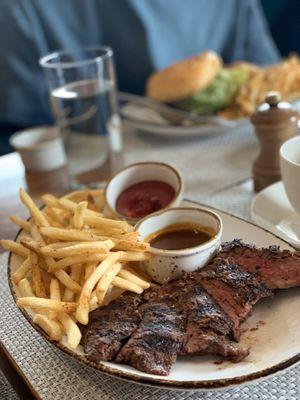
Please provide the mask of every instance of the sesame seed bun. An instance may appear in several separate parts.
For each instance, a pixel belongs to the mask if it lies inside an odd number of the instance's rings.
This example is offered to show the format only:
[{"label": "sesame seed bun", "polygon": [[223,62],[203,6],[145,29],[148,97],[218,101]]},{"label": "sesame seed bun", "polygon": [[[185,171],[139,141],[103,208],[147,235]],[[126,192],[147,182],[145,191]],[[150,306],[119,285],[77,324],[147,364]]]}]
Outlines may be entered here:
[{"label": "sesame seed bun", "polygon": [[214,51],[207,51],[197,55],[176,63],[160,71],[151,75],[148,79],[146,86],[146,95],[155,100],[163,102],[176,102],[187,98],[199,91],[207,87],[212,81],[222,67],[222,62],[219,56]]}]

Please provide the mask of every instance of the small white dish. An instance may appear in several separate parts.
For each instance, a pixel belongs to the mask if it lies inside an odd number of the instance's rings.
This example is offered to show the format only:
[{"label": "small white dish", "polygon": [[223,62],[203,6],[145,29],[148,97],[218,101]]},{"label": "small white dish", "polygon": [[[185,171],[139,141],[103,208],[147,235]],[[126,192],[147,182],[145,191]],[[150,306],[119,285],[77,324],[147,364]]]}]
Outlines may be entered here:
[{"label": "small white dish", "polygon": [[300,248],[300,217],[293,209],[287,197],[282,180],[269,186],[257,194],[253,200],[251,206],[251,219],[258,225],[267,229],[290,243],[296,248]]},{"label": "small white dish", "polygon": [[135,218],[127,217],[119,213],[116,209],[117,200],[120,194],[129,187],[140,182],[151,181],[161,181],[166,183],[173,187],[175,191],[175,195],[172,201],[168,204],[167,208],[177,206],[181,203],[183,194],[183,180],[178,170],[174,167],[165,163],[153,162],[142,162],[129,165],[116,174],[108,183],[105,189],[106,208],[105,213],[109,216],[116,217],[119,219],[125,219],[132,224],[136,224],[140,218]]},{"label": "small white dish", "polygon": [[147,272],[156,282],[161,283],[180,277],[184,272],[192,272],[205,266],[209,260],[213,257],[220,247],[222,232],[222,220],[216,213],[204,208],[183,207],[181,208],[172,208],[154,213],[140,220],[135,227],[135,230],[139,231],[142,240],[150,235],[174,224],[178,224],[191,223],[215,232],[214,236],[206,242],[197,246],[178,250],[167,250],[150,247],[150,252],[152,256],[149,260],[145,261],[144,266]]},{"label": "small white dish", "polygon": [[62,138],[59,133],[58,129],[52,126],[39,126],[36,127],[17,132],[11,136],[10,141],[11,146],[19,153],[25,166],[28,171],[41,172],[51,171],[62,167],[66,165],[66,157]]}]

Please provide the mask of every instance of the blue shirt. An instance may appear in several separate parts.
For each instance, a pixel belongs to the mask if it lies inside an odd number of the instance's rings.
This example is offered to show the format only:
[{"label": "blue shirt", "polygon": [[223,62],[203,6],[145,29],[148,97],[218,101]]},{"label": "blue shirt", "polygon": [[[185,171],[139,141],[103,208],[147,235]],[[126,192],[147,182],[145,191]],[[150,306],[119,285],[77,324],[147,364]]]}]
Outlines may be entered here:
[{"label": "blue shirt", "polygon": [[48,0],[1,0],[0,5],[0,125],[28,126],[53,122],[49,106],[47,85],[42,70],[38,63],[40,57],[57,49],[72,49],[89,45],[109,45],[114,49],[119,88],[124,91],[143,93],[146,78],[153,71],[207,49],[212,49],[220,53],[225,62],[243,59],[261,64],[275,62],[279,56],[276,48],[270,36],[258,0]]}]

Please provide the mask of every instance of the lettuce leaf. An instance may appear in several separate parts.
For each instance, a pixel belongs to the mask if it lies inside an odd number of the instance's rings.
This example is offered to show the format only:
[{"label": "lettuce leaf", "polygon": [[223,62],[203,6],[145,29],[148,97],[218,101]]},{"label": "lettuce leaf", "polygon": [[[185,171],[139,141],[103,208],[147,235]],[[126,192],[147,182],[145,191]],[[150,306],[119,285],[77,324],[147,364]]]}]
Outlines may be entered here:
[{"label": "lettuce leaf", "polygon": [[237,67],[230,70],[222,69],[208,87],[203,90],[198,92],[191,97],[176,103],[178,107],[201,115],[205,115],[214,113],[219,110],[222,109],[231,104],[235,97],[239,88],[246,82],[249,76],[249,71],[243,67]]}]

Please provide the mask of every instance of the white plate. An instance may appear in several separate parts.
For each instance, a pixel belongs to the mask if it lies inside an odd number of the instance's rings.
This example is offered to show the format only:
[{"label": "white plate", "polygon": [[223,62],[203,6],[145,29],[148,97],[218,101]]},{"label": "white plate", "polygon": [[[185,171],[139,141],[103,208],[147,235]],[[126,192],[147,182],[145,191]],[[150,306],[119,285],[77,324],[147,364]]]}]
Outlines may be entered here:
[{"label": "white plate", "polygon": [[257,194],[255,198],[253,199],[251,207],[251,219],[257,224],[267,229],[287,241],[295,247],[300,249],[300,216],[295,213],[287,197],[282,181],[281,181],[269,186]]},{"label": "white plate", "polygon": [[[214,357],[201,357],[197,356],[179,357],[169,376],[155,376],[138,371],[131,367],[110,362],[104,362],[98,366],[86,360],[81,352],[73,352],[61,345],[53,342],[54,345],[80,362],[113,376],[140,383],[156,386],[177,389],[206,389],[228,387],[234,385],[246,383],[269,376],[294,364],[300,360],[300,287],[276,293],[275,298],[262,301],[254,308],[253,315],[249,318],[244,327],[248,329],[242,336],[240,346],[251,346],[251,353],[246,359],[239,363],[224,362],[220,365],[214,363],[218,359]],[[223,220],[224,228],[223,240],[227,241],[236,238],[243,238],[245,242],[254,243],[259,246],[278,245],[283,249],[293,249],[287,243],[263,229],[250,223],[220,211],[217,211]],[[9,281],[14,299],[17,295],[16,289],[11,282],[10,276],[20,265],[19,257],[11,255],[8,268]],[[46,334],[32,323],[32,318],[24,309],[22,312],[36,330],[40,332],[46,339],[50,341]],[[258,321],[264,321],[257,330],[249,330],[257,326]],[[195,206],[191,201],[189,204]]]},{"label": "white plate", "polygon": [[[178,126],[170,125],[157,113],[155,111],[143,108],[146,111],[141,112],[138,107],[129,105],[127,105],[122,108],[122,115],[126,122],[136,129],[150,134],[167,138],[174,138],[199,137],[224,133],[237,128],[245,129],[250,123],[248,118],[244,118],[234,121],[229,121],[224,119],[224,123],[231,125],[226,127],[211,124],[187,126]],[[154,122],[158,123],[160,124],[155,124]]]}]

